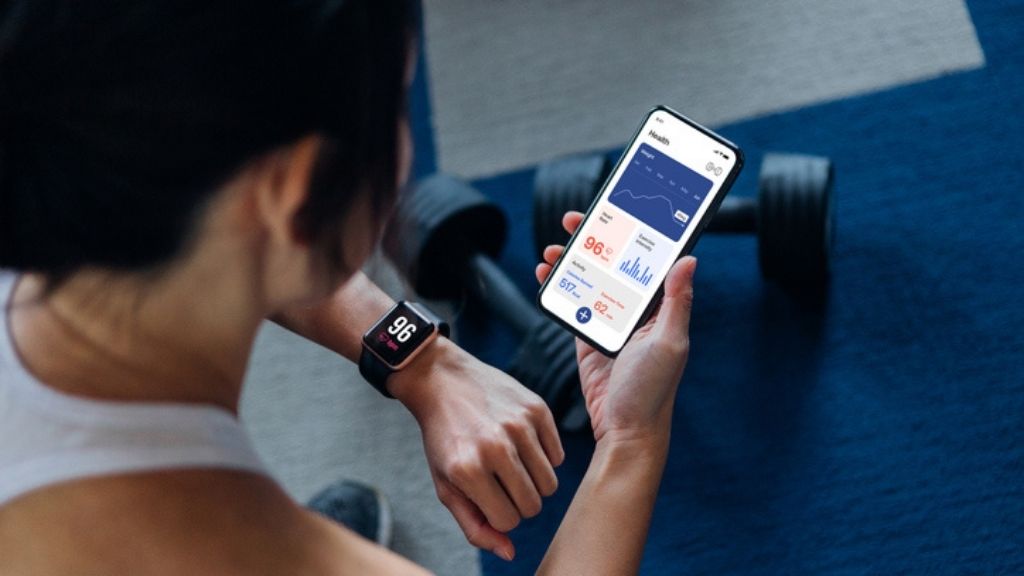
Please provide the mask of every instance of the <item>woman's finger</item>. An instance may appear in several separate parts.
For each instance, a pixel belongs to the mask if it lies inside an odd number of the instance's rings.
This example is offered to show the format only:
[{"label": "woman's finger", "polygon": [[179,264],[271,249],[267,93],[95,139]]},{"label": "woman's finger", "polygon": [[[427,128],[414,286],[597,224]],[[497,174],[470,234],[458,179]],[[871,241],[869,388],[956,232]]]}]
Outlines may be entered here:
[{"label": "woman's finger", "polygon": [[553,458],[542,444],[537,432],[531,429],[528,436],[518,443],[518,452],[524,466],[529,473],[533,483],[541,496],[550,496],[557,490],[558,480],[553,467],[561,463],[564,456],[561,450],[560,442]]},{"label": "woman's finger", "polygon": [[579,226],[583,219],[584,215],[583,213],[576,211],[569,211],[563,216],[562,223],[563,227],[570,235],[574,233]]},{"label": "woman's finger", "polygon": [[498,531],[490,525],[482,511],[469,499],[450,484],[445,483],[443,490],[439,490],[439,496],[442,502],[453,516],[470,544],[478,548],[488,550],[507,560],[511,560],[514,556],[515,550],[510,538],[506,535]]},{"label": "woman's finger", "polygon": [[520,520],[520,514],[505,490],[494,475],[479,467],[473,467],[462,472],[460,476],[452,477],[452,483],[482,511],[489,524],[500,532],[508,532],[517,526]]},{"label": "woman's finger", "polygon": [[564,460],[565,454],[561,439],[552,412],[545,405],[540,417],[540,422],[535,422],[535,426],[534,431],[547,459],[553,467],[561,466]]},{"label": "woman's finger", "polygon": [[550,264],[542,263],[536,266],[535,273],[538,283],[543,284],[544,282],[550,274],[553,268]]},{"label": "woman's finger", "polygon": [[[551,272],[552,266],[558,259],[564,251],[565,247],[558,245],[550,245],[544,249],[543,254],[544,263],[538,264],[535,270],[535,275],[539,283],[543,284]],[[562,223],[563,227],[569,234],[573,234],[583,220],[584,215],[576,211],[569,211],[563,216]]]},{"label": "woman's finger", "polygon": [[522,518],[530,518],[536,516],[541,511],[542,503],[540,489],[535,484],[534,480],[523,463],[519,454],[512,454],[507,458],[503,458],[497,468],[499,482],[513,502]]},{"label": "woman's finger", "polygon": [[549,264],[554,265],[555,263],[564,251],[564,246],[558,245],[548,245],[543,252],[543,260]]}]

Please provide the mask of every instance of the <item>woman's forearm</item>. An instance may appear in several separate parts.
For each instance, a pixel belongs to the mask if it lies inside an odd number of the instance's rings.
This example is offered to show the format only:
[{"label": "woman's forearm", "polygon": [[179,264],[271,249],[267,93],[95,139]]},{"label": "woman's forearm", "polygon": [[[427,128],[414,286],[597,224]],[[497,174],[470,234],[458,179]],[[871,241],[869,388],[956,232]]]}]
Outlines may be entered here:
[{"label": "woman's forearm", "polygon": [[638,570],[655,500],[663,471],[668,447],[668,432],[656,438],[630,439],[601,438],[586,474],[539,569],[538,574],[586,574],[590,576],[635,574]]},{"label": "woman's forearm", "polygon": [[296,307],[272,318],[275,322],[357,363],[361,352],[361,337],[395,302],[362,272],[357,272],[348,282],[328,298],[316,304]]}]

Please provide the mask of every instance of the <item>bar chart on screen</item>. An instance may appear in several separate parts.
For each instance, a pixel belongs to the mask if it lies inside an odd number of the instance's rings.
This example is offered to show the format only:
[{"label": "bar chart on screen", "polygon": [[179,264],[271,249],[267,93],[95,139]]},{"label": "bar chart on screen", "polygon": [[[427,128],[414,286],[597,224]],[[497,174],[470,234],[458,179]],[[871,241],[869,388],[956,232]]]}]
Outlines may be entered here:
[{"label": "bar chart on screen", "polygon": [[619,266],[619,271],[640,284],[644,286],[648,286],[653,275],[650,266],[644,264],[638,256],[631,261],[623,260]]},{"label": "bar chart on screen", "polygon": [[629,281],[634,288],[646,288],[650,286],[653,278],[665,267],[672,256],[672,243],[662,237],[655,232],[642,227],[631,239],[615,269],[618,274]]}]

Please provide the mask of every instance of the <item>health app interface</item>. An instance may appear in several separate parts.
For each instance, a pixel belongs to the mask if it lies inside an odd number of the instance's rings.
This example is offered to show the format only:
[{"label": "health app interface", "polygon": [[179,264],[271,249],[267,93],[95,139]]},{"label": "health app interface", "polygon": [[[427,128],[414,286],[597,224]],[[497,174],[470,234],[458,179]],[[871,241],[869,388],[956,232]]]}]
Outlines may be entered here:
[{"label": "health app interface", "polygon": [[663,111],[654,111],[625,155],[569,250],[561,260],[542,295],[542,306],[578,329],[607,350],[617,351],[623,345],[710,203],[735,165],[735,153],[717,141]]}]

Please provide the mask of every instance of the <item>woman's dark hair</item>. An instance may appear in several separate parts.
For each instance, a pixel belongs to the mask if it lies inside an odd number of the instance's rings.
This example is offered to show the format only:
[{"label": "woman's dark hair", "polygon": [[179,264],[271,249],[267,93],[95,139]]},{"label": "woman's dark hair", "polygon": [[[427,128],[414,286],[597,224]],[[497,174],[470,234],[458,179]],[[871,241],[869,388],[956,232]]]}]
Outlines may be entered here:
[{"label": "woman's dark hair", "polygon": [[86,265],[131,270],[157,267],[182,251],[206,201],[243,166],[260,155],[314,133],[323,137],[313,172],[308,201],[299,214],[296,226],[309,241],[323,246],[334,264],[340,265],[340,224],[356,196],[368,191],[377,218],[395,201],[398,160],[398,123],[405,111],[405,72],[417,24],[417,12],[410,0],[149,0],[141,2],[105,0],[0,0],[0,266],[37,271],[61,278]]}]

